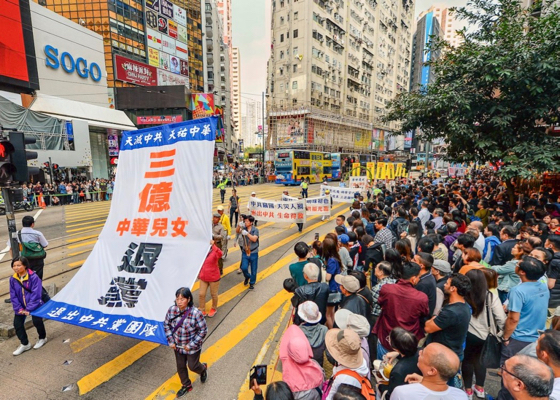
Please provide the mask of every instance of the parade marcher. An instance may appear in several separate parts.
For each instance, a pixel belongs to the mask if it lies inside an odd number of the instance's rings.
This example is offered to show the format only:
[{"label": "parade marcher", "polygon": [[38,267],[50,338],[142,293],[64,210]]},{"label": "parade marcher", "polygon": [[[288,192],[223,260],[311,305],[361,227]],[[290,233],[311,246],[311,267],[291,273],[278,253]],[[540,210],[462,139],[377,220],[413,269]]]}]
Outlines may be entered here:
[{"label": "parade marcher", "polygon": [[[9,285],[10,298],[14,312],[14,327],[18,338],[21,344],[13,353],[14,357],[20,354],[31,349],[24,324],[27,316],[33,311],[43,305],[42,296],[42,284],[41,280],[35,272],[30,269],[28,260],[24,257],[15,257],[12,261],[11,265],[14,273],[10,278]],[[45,326],[44,327],[43,318],[32,316],[33,324],[37,330],[39,339],[33,348],[38,349],[42,347],[47,341]]]},{"label": "parade marcher", "polygon": [[[199,276],[200,283],[199,294],[199,308],[203,315],[211,318],[214,317],[217,312],[218,302],[218,293],[222,272],[219,267],[219,262],[222,258],[222,250],[216,245],[214,240],[210,241],[211,248],[202,266]],[[210,312],[206,314],[206,306],[205,306],[207,290],[209,287],[212,300],[212,306]]]},{"label": "parade marcher", "polygon": [[[35,219],[31,216],[26,216],[22,218],[22,229],[17,234],[17,240],[20,244],[20,254],[25,255],[28,253],[35,253],[36,257],[31,258],[31,256],[26,257],[28,260],[30,269],[34,271],[41,280],[43,279],[44,260],[46,256],[44,249],[48,246],[48,242],[42,233],[34,229],[35,225]],[[11,247],[11,241],[8,241],[7,245]],[[44,250],[41,252],[40,246]],[[11,249],[10,250],[10,254],[12,254]]]},{"label": "parade marcher", "polygon": [[175,298],[176,296],[175,304],[169,308],[165,317],[164,326],[165,334],[169,345],[174,351],[176,362],[177,370],[182,386],[175,397],[180,398],[184,396],[193,389],[188,370],[200,375],[200,379],[202,383],[206,383],[208,376],[207,372],[208,366],[204,363],[200,363],[200,357],[202,345],[208,331],[205,319],[200,310],[193,306],[193,297],[190,289],[183,287],[176,291]]},{"label": "parade marcher", "polygon": [[217,186],[217,187],[220,191],[221,203],[223,204],[225,200],[226,188],[228,181],[229,181],[227,177],[225,179],[220,182]]},{"label": "parade marcher", "polygon": [[222,244],[222,248],[223,254],[222,258],[225,260],[227,258],[228,246],[228,240],[232,234],[232,229],[229,217],[228,216],[224,211],[224,207],[220,205],[220,206],[217,207],[217,211],[220,215],[220,219],[219,221],[225,229],[227,236],[226,234],[225,240]]},{"label": "parade marcher", "polygon": [[249,289],[254,289],[258,270],[259,229],[252,225],[254,221],[254,216],[245,216],[245,217],[241,224],[237,226],[236,231],[238,235],[238,243],[242,253],[242,257],[240,266],[244,276],[244,286],[249,285]]},{"label": "parade marcher", "polygon": [[239,217],[239,196],[238,198],[236,189],[232,189],[232,195],[229,200],[230,220],[231,223],[234,224],[233,219],[234,215],[235,217],[235,225],[239,224],[238,223]]},{"label": "parade marcher", "polygon": [[[250,207],[250,203],[251,199],[257,198],[256,197],[256,192],[253,191],[251,194],[250,198],[247,204],[247,210],[249,214],[251,210]],[[255,220],[254,222],[254,226],[258,226],[258,220]]]},{"label": "parade marcher", "polygon": [[[223,251],[223,246],[226,240],[227,235],[226,231],[220,222],[221,216],[219,213],[214,213],[212,221],[212,234],[213,240],[215,244],[219,249]],[[218,261],[219,270],[221,275],[223,275],[223,261],[222,257],[223,253],[222,252]]]}]

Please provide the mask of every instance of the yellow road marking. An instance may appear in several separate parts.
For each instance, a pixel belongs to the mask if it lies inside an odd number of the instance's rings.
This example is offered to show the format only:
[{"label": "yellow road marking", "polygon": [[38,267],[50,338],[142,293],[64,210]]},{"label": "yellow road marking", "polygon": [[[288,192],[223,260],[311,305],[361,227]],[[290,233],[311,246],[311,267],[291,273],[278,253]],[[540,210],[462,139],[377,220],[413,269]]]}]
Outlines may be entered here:
[{"label": "yellow road marking", "polygon": [[95,238],[96,238],[100,235],[88,235],[90,236],[78,237],[80,238],[70,239],[66,241],[69,243],[73,243],[81,241],[86,239]]},{"label": "yellow road marking", "polygon": [[[91,224],[95,222],[99,222],[101,220],[97,218],[91,218],[90,217],[89,222],[85,222],[81,223],[73,224],[66,225],[66,228],[71,228],[79,226],[88,225],[89,225],[89,227],[93,226]],[[67,232],[70,232],[70,230],[67,230]],[[101,225],[102,226],[105,224]],[[98,226],[97,224],[96,226]]]},{"label": "yellow road marking", "polygon": [[[94,241],[89,241],[73,245],[67,246],[70,249],[81,247],[92,244],[94,244],[98,241],[96,240],[92,240]],[[96,235],[93,237],[97,237],[97,235]]]},{"label": "yellow road marking", "polygon": [[[260,350],[252,365],[256,365],[263,364],[264,358],[276,336],[279,329],[283,321],[286,314],[291,307],[291,302],[287,301],[281,311],[281,315],[279,319],[271,331]],[[240,400],[252,400],[254,397],[254,393],[249,387],[249,376],[247,376],[240,389],[237,399]],[[274,368],[271,364],[268,367],[268,372],[267,376],[271,376]]]},{"label": "yellow road marking", "polygon": [[102,227],[106,224],[103,223],[103,224],[92,225],[87,227],[82,228],[78,228],[69,230],[66,230],[67,233],[81,231],[88,229],[100,227]]},{"label": "yellow road marking", "polygon": [[[67,257],[73,257],[82,254],[92,251],[92,249],[84,249],[86,250],[76,251],[78,252],[69,253],[68,252]],[[83,262],[82,263],[83,265]]]},{"label": "yellow road marking", "polygon": [[65,219],[66,224],[67,223],[72,223],[90,220],[97,219],[103,217],[107,218],[106,217],[108,216],[108,212],[103,212],[101,213],[95,213],[84,215],[81,216],[84,218],[79,218]]},{"label": "yellow road marking", "polygon": [[[210,367],[224,356],[233,348],[236,346],[256,328],[265,321],[285,303],[291,298],[291,294],[283,290],[281,290],[257,310],[227,334],[221,338],[206,350],[202,354],[201,359]],[[178,376],[176,373],[145,399],[156,400],[175,398],[177,391],[182,387]]]},{"label": "yellow road marking", "polygon": [[101,331],[95,331],[90,334],[71,343],[70,346],[71,350],[75,353],[77,353],[81,351],[95,343],[100,341],[111,334]]},{"label": "yellow road marking", "polygon": [[106,382],[123,370],[142,357],[159,346],[157,343],[142,341],[142,342],[134,346],[94,371],[80,379],[77,383],[80,395],[84,395],[103,383]]}]

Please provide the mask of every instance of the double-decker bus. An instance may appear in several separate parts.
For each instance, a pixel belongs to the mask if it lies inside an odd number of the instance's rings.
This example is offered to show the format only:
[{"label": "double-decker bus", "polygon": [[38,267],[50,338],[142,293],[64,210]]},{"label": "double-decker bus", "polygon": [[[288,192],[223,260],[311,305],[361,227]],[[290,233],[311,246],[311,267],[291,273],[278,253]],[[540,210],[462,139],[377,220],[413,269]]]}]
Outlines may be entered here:
[{"label": "double-decker bus", "polygon": [[298,185],[304,178],[309,178],[310,183],[317,183],[322,182],[325,177],[329,180],[332,180],[332,162],[330,153],[314,152],[302,150],[283,150],[276,152],[275,157],[276,183],[286,185]]},{"label": "double-decker bus", "polygon": [[333,153],[331,154],[332,164],[332,180],[341,180],[342,176],[341,153]]}]

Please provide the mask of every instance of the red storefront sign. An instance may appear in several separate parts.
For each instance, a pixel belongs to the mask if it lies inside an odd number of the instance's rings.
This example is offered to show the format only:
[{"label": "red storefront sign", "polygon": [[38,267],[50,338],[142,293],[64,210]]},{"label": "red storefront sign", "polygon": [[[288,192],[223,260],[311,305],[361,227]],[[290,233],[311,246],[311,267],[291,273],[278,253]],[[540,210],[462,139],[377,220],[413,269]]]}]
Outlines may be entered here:
[{"label": "red storefront sign", "polygon": [[170,123],[183,122],[182,115],[164,115],[162,116],[137,116],[137,125],[157,125]]},{"label": "red storefront sign", "polygon": [[122,81],[144,86],[157,86],[157,70],[155,67],[129,59],[115,54],[115,71],[116,79]]}]

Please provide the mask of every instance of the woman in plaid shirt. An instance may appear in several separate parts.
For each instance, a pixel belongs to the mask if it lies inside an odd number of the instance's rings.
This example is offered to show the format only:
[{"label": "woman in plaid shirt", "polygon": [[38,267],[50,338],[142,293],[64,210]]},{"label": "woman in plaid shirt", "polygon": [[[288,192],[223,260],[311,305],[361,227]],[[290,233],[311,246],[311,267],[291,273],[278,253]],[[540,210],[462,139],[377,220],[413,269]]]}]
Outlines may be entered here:
[{"label": "woman in plaid shirt", "polygon": [[206,323],[201,311],[193,306],[193,297],[190,289],[184,287],[177,290],[176,295],[176,305],[170,307],[166,315],[164,326],[165,332],[169,346],[174,349],[178,374],[182,383],[182,387],[177,394],[177,398],[181,398],[193,389],[191,381],[188,374],[187,363],[190,370],[200,375],[201,382],[205,383],[207,379],[207,363],[200,363],[200,357],[202,345],[208,331]]}]

